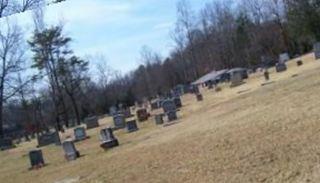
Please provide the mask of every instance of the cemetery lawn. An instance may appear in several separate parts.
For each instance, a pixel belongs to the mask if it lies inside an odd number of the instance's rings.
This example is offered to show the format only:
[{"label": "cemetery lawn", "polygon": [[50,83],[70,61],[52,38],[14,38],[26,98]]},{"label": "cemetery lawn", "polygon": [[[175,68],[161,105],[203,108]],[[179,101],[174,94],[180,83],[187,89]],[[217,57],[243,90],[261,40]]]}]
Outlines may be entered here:
[{"label": "cemetery lawn", "polygon": [[[116,131],[115,134],[121,146],[106,152],[99,148],[98,129],[89,130],[88,135],[92,138],[75,144],[77,148],[83,156],[77,160],[72,162],[65,161],[61,147],[51,146],[43,148],[43,154],[47,166],[39,170],[29,171],[29,159],[25,154],[36,145],[35,141],[21,144],[16,148],[9,151],[0,152],[0,182],[17,183],[43,182],[47,183],[60,182],[128,182],[147,183],[162,182],[166,183],[227,182],[320,182],[320,61],[315,61],[312,53],[301,57],[305,64],[300,67],[296,67],[296,60],[290,61],[287,72],[276,74],[273,68],[270,73],[271,83],[264,86],[263,72],[251,75],[244,85],[232,89],[225,85],[221,86],[223,91],[217,93],[212,90],[203,90],[204,102],[197,102],[194,95],[185,95],[182,100],[184,106],[178,114],[179,118],[178,123],[169,127],[155,126],[153,119],[138,124],[140,130],[134,133],[128,134],[124,131]],[[104,127],[111,122],[111,118],[107,117],[100,120],[100,124]],[[63,138],[73,133],[71,129]]]}]

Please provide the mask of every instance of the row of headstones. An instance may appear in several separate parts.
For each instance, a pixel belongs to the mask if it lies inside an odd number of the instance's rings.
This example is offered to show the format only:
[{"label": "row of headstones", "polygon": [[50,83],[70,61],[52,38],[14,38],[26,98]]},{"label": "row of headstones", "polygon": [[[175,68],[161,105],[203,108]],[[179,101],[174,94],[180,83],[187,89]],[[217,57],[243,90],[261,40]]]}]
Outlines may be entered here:
[{"label": "row of headstones", "polygon": [[[80,157],[80,153],[76,148],[75,144],[74,143],[75,141],[84,140],[88,138],[85,131],[85,128],[81,127],[74,129],[75,140],[69,139],[65,141],[62,143],[62,147],[64,151],[66,160],[71,161],[75,160]],[[113,130],[110,128],[105,128],[100,131],[100,135],[101,141],[100,147],[104,149],[105,150],[115,147],[119,145],[119,143],[117,139],[113,134]],[[46,165],[45,164],[42,151],[41,149],[36,149],[38,150],[33,150],[29,152],[29,157],[31,166],[30,169],[37,169],[42,167]],[[60,140],[56,141],[56,145],[59,145]],[[59,136],[57,132],[54,132],[55,136]]]},{"label": "row of headstones", "polygon": [[[85,127],[80,127],[75,129],[74,130],[75,141],[70,139],[63,142],[62,146],[65,153],[65,158],[69,161],[75,160],[80,157],[80,152],[75,148],[74,142],[77,141],[84,140],[88,138],[85,131]],[[175,99],[171,100],[165,100],[162,105],[163,106],[164,114],[155,115],[155,121],[158,126],[164,123],[163,117],[167,114],[168,122],[173,122],[171,121],[177,120],[177,107],[182,106],[181,100]],[[101,129],[100,133],[101,141],[100,147],[106,150],[115,147],[119,145],[118,139],[114,136],[112,128]],[[45,166],[42,150],[38,149],[29,152],[30,163],[31,165],[31,169],[37,169]],[[42,136],[38,138],[39,146],[40,147],[54,143],[57,145],[61,145],[61,144],[58,132],[52,132]],[[128,132],[133,132],[138,130],[138,128],[135,119],[126,123],[126,125]],[[119,124],[119,116],[116,116],[114,119],[115,124]],[[121,120],[125,120],[122,115]],[[91,122],[92,124],[93,119],[92,117]],[[95,118],[95,119],[97,123],[97,118]],[[92,128],[92,125],[88,127]]]}]

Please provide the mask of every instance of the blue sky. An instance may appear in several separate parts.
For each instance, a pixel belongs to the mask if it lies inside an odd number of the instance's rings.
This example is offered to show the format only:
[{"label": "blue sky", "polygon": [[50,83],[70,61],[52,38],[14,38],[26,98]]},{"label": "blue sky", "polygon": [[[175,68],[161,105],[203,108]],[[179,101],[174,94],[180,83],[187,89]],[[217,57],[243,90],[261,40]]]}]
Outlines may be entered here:
[{"label": "blue sky", "polygon": [[[134,69],[139,63],[139,59],[141,47],[145,45],[160,53],[165,58],[173,45],[169,33],[174,28],[174,24],[176,20],[176,6],[177,0],[68,0],[66,2],[51,6],[46,8],[46,21],[50,24],[54,24],[62,21],[65,25],[65,33],[74,39],[72,47],[77,55],[82,56],[98,54],[103,54],[107,59],[108,63],[111,67],[124,73]],[[32,30],[32,22],[30,13],[16,15],[19,23],[23,24],[26,30]],[[207,0],[189,0],[192,7],[196,12],[201,8]],[[91,63],[93,66],[95,63]]]}]

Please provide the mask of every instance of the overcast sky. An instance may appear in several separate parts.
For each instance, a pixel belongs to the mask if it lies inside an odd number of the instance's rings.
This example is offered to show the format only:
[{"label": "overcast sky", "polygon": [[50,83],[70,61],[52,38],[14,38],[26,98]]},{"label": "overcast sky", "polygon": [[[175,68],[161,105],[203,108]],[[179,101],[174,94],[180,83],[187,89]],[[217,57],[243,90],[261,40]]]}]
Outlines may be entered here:
[{"label": "overcast sky", "polygon": [[[166,57],[173,44],[168,33],[174,28],[174,24],[176,20],[176,6],[177,0],[68,0],[66,2],[50,6],[46,8],[46,21],[50,24],[55,24],[62,20],[65,24],[65,33],[74,39],[72,47],[77,55],[82,56],[96,54],[96,53],[105,55],[110,66],[115,69],[123,72],[127,72],[133,69],[138,65],[141,47],[145,45],[162,54],[163,57]],[[32,22],[30,12],[10,17],[15,19],[27,29],[25,30],[32,31]],[[202,8],[206,0],[190,0],[193,9],[197,11]]]}]

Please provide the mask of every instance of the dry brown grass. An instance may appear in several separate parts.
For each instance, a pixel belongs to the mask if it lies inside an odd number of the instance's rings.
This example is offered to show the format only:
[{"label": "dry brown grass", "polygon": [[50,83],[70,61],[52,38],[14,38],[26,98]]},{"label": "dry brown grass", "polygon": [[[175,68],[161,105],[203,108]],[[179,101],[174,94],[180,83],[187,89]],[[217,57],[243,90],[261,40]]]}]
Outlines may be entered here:
[{"label": "dry brown grass", "polygon": [[[294,62],[289,63],[289,69],[286,73],[275,74],[273,69],[271,73],[271,78],[274,83],[262,87],[263,79],[263,73],[254,74],[244,85],[232,89],[225,85],[220,86],[223,90],[217,93],[212,90],[203,90],[204,102],[196,102],[195,96],[188,95],[183,97],[184,107],[179,114],[179,123],[169,127],[157,127],[152,120],[139,124],[140,131],[128,135],[125,131],[119,131],[115,133],[121,144],[118,148],[105,152],[99,148],[98,130],[89,130],[90,139],[76,144],[77,148],[84,156],[73,162],[65,162],[61,147],[52,146],[43,148],[45,160],[49,165],[37,171],[28,171],[29,161],[25,154],[35,146],[35,142],[23,144],[17,148],[6,152],[0,152],[0,182],[69,182],[140,182],[242,182],[320,182],[320,72],[320,63],[316,62],[311,54],[303,56],[304,65],[298,68]],[[106,118],[99,121],[104,127],[111,122],[111,118]],[[298,73],[298,77],[290,77]],[[69,135],[64,133],[64,137]]]}]

